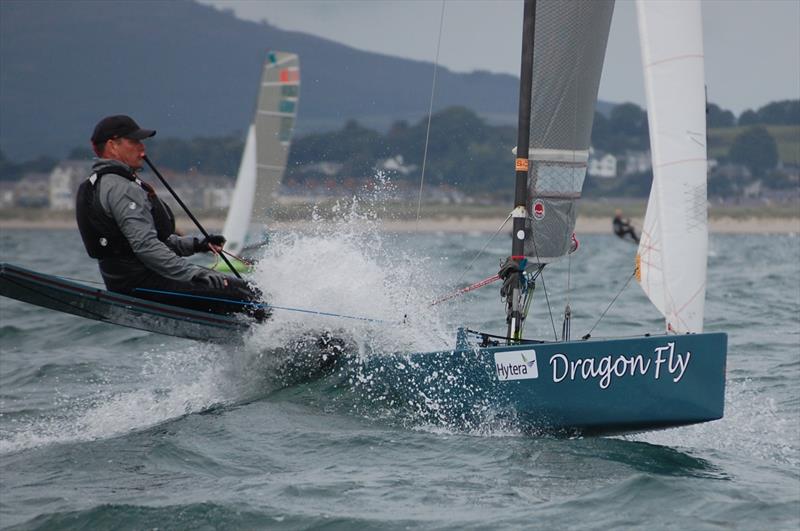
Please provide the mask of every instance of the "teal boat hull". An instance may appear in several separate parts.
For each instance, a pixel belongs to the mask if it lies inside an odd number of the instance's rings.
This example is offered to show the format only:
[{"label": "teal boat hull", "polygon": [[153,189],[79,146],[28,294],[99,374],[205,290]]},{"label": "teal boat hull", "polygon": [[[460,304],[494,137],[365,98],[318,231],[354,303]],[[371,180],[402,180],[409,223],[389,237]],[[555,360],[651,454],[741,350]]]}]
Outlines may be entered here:
[{"label": "teal boat hull", "polygon": [[370,382],[373,393],[387,393],[413,404],[433,417],[462,420],[474,426],[489,414],[493,417],[506,416],[516,425],[543,431],[562,431],[568,434],[619,434],[682,426],[723,418],[724,406],[727,336],[724,332],[686,335],[668,335],[619,339],[544,343],[489,347],[470,347],[462,342],[457,350],[392,356],[365,360],[361,371],[374,376]]},{"label": "teal boat hull", "polygon": [[[468,342],[468,334],[460,331],[456,349],[450,351],[386,354],[363,357],[336,354],[323,372],[338,366],[349,381],[356,382],[370,400],[395,401],[410,405],[416,415],[438,422],[478,427],[488,418],[509,418],[515,425],[540,431],[555,431],[570,434],[611,434],[637,432],[699,423],[723,418],[724,405],[727,335],[723,333],[649,336],[621,339],[531,343],[509,346],[482,346]],[[209,314],[129,297],[8,264],[0,264],[0,295],[82,317],[157,333],[220,343],[239,343],[252,324],[243,318]],[[308,366],[303,363],[297,372],[307,376]],[[320,351],[330,357],[331,350],[323,347]]]}]

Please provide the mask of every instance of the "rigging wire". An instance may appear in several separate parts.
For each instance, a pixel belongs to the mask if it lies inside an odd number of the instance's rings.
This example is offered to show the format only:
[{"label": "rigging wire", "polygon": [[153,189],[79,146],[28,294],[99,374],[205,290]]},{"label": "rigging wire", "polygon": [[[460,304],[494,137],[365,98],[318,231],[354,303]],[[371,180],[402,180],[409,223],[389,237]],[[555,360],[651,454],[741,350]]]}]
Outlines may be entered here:
[{"label": "rigging wire", "polygon": [[554,335],[556,341],[558,341],[558,337],[555,326],[554,321],[553,315],[551,307],[544,277],[543,272],[544,266],[545,264],[541,264],[538,253],[538,249],[536,245],[536,241],[535,234],[532,227],[531,229],[531,241],[534,247],[534,252],[536,256],[537,262],[540,266],[540,270],[538,272],[541,278],[543,290],[545,295],[546,302],[548,307],[548,311]]},{"label": "rigging wire", "polygon": [[555,326],[554,321],[553,315],[547,289],[546,290],[546,285],[543,273],[544,272],[540,275],[547,305],[548,307],[548,311],[550,318],[555,340],[557,341],[558,337]]},{"label": "rigging wire", "polygon": [[604,317],[614,303],[617,299],[628,286],[635,275],[636,271],[634,270],[628,278],[623,286],[611,301],[607,307],[602,313],[598,319],[595,323],[591,328],[587,334],[581,338],[585,340],[590,338],[592,332]]},{"label": "rigging wire", "polygon": [[[258,308],[274,309],[325,316],[377,323],[390,324],[398,324],[402,321],[396,321],[343,314],[301,308],[271,305],[271,304],[237,300],[218,297],[204,296],[172,291],[143,288],[135,288],[136,291],[154,293],[186,298],[223,302]],[[57,278],[66,280],[101,285],[105,284],[102,282],[59,275],[58,274]],[[26,288],[54,301],[64,303],[61,300],[51,296],[48,293],[25,286]],[[102,320],[104,316],[81,307],[81,310],[94,315],[97,319]],[[15,283],[13,279],[9,279],[10,282]],[[74,304],[68,303],[69,306],[75,306]]]},{"label": "rigging wire", "polygon": [[442,0],[439,29],[433,75],[429,107],[425,141],[423,159],[418,197],[415,232],[419,232],[419,225],[421,209],[421,202],[423,190],[426,165],[429,143],[429,139],[432,115],[432,109],[434,100],[437,76],[443,24],[445,9],[445,0]]},{"label": "rigging wire", "polygon": [[531,275],[527,280],[525,299],[523,305],[523,314],[522,312],[523,319],[520,325],[520,336],[523,334],[525,325],[527,321],[527,317],[532,303],[535,289],[535,280],[542,271],[545,265],[540,264],[536,272]]},{"label": "rigging wire", "polygon": [[[564,311],[564,328],[563,335],[567,336],[569,331],[568,324],[568,320],[571,319],[571,279],[572,251],[571,247],[573,243],[577,244],[573,225],[573,232],[572,237],[575,241],[570,241],[570,249],[568,252],[567,282],[566,293],[566,305]],[[583,182],[580,187],[576,186],[576,169],[577,165],[576,156],[576,149],[572,148],[572,168],[570,166],[571,190],[577,190],[579,198]],[[578,110],[576,106],[573,110],[572,137],[576,139],[578,130],[577,121]],[[577,68],[573,68],[572,77],[575,101],[578,101],[578,95]],[[574,49],[575,56],[572,64],[575,65],[579,64],[579,53],[577,48]],[[583,177],[585,180],[587,168],[583,168]],[[575,205],[575,216],[577,219],[577,205]],[[563,337],[564,341],[570,338]]]},{"label": "rigging wire", "polygon": [[507,223],[510,218],[512,217],[512,213],[510,213],[501,225],[497,230],[487,241],[483,247],[476,255],[461,274],[456,281],[456,283],[460,282],[466,273],[471,269],[474,264],[483,253],[491,242],[500,232]]},{"label": "rigging wire", "polygon": [[281,306],[258,302],[238,300],[220,297],[197,295],[181,292],[144,288],[135,288],[136,291],[200,300],[204,300],[234,304],[250,308],[263,308],[269,310],[282,310],[317,315],[356,320],[368,322],[392,324],[399,324],[403,321],[396,321],[358,316],[301,308]]}]

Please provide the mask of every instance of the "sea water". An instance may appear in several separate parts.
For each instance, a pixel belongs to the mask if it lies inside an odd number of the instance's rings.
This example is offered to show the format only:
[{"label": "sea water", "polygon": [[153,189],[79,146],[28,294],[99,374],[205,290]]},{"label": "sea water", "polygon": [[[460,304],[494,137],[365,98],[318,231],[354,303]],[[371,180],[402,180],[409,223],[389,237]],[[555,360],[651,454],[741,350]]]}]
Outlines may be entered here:
[{"label": "sea water", "polygon": [[[623,437],[567,438],[527,433],[508,419],[468,425],[428,410],[437,404],[396,402],[368,393],[370,373],[343,382],[330,376],[288,384],[275,376],[278,364],[272,354],[299,336],[329,332],[346,339],[354,356],[453,348],[457,326],[504,334],[504,311],[497,283],[439,305],[430,303],[451,291],[493,275],[511,247],[506,229],[490,241],[491,234],[386,233],[373,207],[344,204],[335,222],[315,218],[304,231],[275,233],[253,277],[278,309],[238,347],[203,344],[94,322],[1,298],[0,316],[0,527],[26,529],[296,529],[300,528],[351,529],[557,529],[660,528],[683,529],[798,529],[800,516],[800,241],[796,235],[711,235],[705,330],[729,333],[725,419],[711,423]],[[582,236],[580,249],[572,258],[544,270],[524,336],[552,339],[566,303],[571,305],[573,338],[592,330],[593,338],[659,332],[664,324],[631,277],[635,247],[608,234]],[[86,257],[76,231],[4,230],[0,235],[2,260],[43,272],[98,282],[96,266]],[[619,297],[599,323],[598,319],[618,292]]]}]

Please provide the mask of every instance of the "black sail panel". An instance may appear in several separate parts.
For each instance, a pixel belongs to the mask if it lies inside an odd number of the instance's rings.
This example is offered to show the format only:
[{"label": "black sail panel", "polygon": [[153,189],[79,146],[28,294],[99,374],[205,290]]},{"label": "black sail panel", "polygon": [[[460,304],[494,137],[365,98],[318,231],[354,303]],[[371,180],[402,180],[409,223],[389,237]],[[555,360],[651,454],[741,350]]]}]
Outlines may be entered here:
[{"label": "black sail panel", "polygon": [[569,252],[576,216],[576,202],[580,195],[586,173],[589,145],[594,111],[614,4],[614,0],[538,0],[534,44],[529,157],[528,214],[526,229],[525,254],[531,264],[548,263],[558,259]]}]

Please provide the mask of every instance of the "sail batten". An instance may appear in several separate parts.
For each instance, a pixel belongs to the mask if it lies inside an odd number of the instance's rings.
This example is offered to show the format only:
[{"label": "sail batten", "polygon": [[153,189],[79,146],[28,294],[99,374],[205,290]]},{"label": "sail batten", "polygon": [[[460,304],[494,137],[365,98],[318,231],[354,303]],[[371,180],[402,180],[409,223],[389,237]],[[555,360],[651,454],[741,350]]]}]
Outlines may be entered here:
[{"label": "sail batten", "polygon": [[707,234],[706,145],[704,63],[700,2],[696,0],[649,2],[637,0],[637,10],[641,41],[653,166],[653,181],[637,257],[637,277],[643,290],[665,318],[666,330],[676,333],[702,333],[704,309],[708,238]]}]

